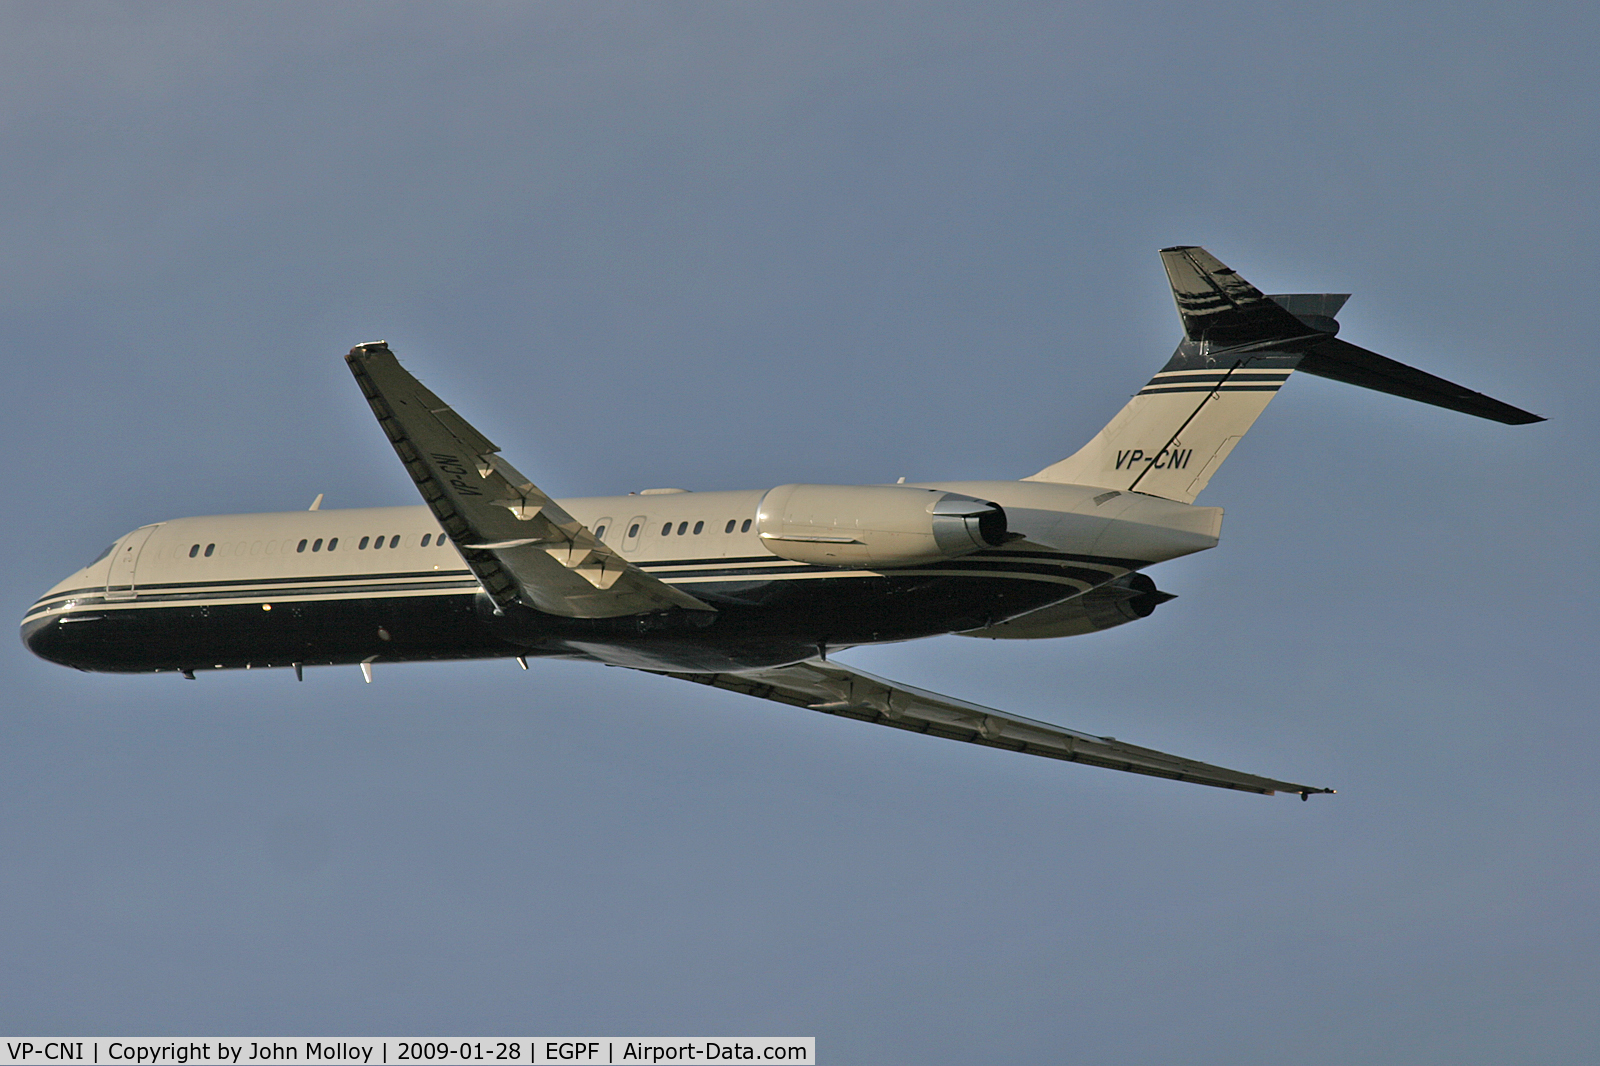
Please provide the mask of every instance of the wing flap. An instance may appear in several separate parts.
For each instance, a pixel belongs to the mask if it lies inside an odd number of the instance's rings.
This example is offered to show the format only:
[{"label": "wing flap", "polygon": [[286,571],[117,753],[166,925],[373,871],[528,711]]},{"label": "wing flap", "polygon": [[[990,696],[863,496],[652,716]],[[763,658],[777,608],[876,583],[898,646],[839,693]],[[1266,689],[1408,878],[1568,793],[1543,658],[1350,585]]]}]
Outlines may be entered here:
[{"label": "wing flap", "polygon": [[711,606],[639,570],[606,545],[499,455],[497,447],[404,369],[386,345],[376,344],[354,347],[346,360],[379,422],[424,499],[496,606],[502,609],[516,603],[566,617],[615,617],[678,608],[712,611]]},{"label": "wing flap", "polygon": [[831,662],[812,660],[788,666],[750,672],[709,674],[661,672],[669,676],[821,712],[970,743],[1139,774],[1261,794],[1294,793],[1302,797],[1335,791],[1245,773],[1042,722],[893,682]]}]

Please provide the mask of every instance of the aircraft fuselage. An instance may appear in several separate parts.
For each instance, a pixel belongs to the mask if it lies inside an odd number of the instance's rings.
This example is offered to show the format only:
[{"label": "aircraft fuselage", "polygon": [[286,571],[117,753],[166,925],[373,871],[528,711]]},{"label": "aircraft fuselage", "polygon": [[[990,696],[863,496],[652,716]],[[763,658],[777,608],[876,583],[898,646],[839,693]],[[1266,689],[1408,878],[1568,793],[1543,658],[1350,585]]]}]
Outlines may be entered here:
[{"label": "aircraft fuselage", "polygon": [[374,662],[560,656],[655,672],[813,711],[1016,752],[1249,792],[1309,795],[1332,790],[1237,771],[891,682],[830,659],[830,650],[950,633],[996,639],[1048,639],[1094,632],[1146,617],[1166,598],[1143,569],[1217,544],[1223,511],[1192,504],[1280,388],[1299,370],[1508,424],[1535,424],[1541,417],[1339,339],[1340,293],[1264,294],[1201,247],[1175,245],[1161,252],[1184,333],[1174,354],[1096,435],[1076,452],[1022,479],[910,485],[780,485],[764,491],[693,493],[663,488],[620,497],[555,500],[514,467],[488,437],[411,374],[382,340],[355,346],[344,360],[425,506],[185,518],[138,528],[38,600],[23,619],[23,640],[45,659],[88,671],[179,671],[359,663],[370,682]]},{"label": "aircraft fuselage", "polygon": [[1006,508],[1012,542],[927,564],[894,568],[829,567],[794,561],[776,554],[758,533],[764,491],[655,493],[562,500],[560,505],[640,569],[709,603],[716,611],[671,610],[616,618],[567,618],[516,605],[498,612],[426,506],[179,518],[138,529],[120,539],[105,556],[50,589],[25,616],[22,636],[33,652],[84,671],[147,672],[525,656],[580,658],[645,669],[703,671],[747,669],[802,661],[828,649],[977,630],[1070,601],[1148,565],[1215,545],[1222,512],[1103,488],[1005,481],[921,485],[991,500]]}]

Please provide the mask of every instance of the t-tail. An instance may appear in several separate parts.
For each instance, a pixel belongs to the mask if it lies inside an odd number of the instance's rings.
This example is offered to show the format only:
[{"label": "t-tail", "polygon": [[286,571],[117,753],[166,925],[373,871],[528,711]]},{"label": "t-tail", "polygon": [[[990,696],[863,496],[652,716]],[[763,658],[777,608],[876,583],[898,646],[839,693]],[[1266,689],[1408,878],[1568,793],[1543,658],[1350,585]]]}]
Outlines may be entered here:
[{"label": "t-tail", "polygon": [[1265,295],[1200,247],[1180,246],[1161,251],[1185,335],[1170,360],[1089,443],[1071,456],[1023,480],[1086,485],[1139,492],[1187,503],[1194,500],[1282,385],[1297,370],[1509,424],[1541,422],[1543,418],[1336,338],[1339,327],[1335,317],[1349,296],[1342,294]]}]

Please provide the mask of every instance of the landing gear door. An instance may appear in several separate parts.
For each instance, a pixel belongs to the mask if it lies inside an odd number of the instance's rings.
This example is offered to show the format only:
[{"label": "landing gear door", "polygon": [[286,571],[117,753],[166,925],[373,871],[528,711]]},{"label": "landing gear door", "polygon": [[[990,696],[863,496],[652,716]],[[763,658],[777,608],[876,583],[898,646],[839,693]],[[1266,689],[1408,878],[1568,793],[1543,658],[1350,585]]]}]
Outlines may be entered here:
[{"label": "landing gear door", "polygon": [[139,557],[146,542],[158,525],[151,525],[139,529],[128,535],[113,551],[105,589],[106,600],[130,600],[136,597],[135,574]]}]

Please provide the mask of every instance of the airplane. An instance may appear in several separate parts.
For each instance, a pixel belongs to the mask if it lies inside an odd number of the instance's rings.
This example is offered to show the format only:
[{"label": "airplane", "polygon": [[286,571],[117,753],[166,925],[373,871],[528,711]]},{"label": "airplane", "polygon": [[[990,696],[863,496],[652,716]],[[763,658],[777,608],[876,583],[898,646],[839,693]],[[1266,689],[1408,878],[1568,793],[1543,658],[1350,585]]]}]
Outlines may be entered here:
[{"label": "airplane", "polygon": [[175,672],[192,681],[201,670],[271,668],[358,664],[370,683],[374,664],[429,660],[562,657],[631,668],[856,720],[1033,755],[1233,790],[1308,796],[1334,791],[1232,770],[899,684],[841,664],[829,654],[858,646],[943,635],[1026,640],[1077,636],[1141,620],[1170,598],[1144,571],[1152,565],[1216,546],[1224,511],[1193,502],[1279,389],[1296,370],[1516,426],[1543,418],[1336,338],[1345,294],[1265,295],[1199,246],[1178,246],[1160,251],[1184,333],[1173,356],[1106,426],[1077,452],[1019,480],[867,485],[786,484],[764,490],[700,492],[658,487],[623,496],[554,500],[509,464],[492,442],[406,371],[383,341],[357,345],[345,358],[358,385],[425,505],[321,511],[319,495],[308,511],[181,518],[136,528],[39,598],[21,621],[24,644],[43,659],[92,672]]}]

